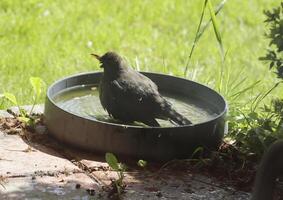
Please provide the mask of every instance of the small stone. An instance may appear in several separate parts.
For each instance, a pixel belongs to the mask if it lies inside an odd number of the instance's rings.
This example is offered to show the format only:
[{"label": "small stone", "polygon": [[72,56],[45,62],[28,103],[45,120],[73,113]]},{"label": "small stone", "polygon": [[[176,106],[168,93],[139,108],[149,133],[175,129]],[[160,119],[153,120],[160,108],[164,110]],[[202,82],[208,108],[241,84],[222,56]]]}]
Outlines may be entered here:
[{"label": "small stone", "polygon": [[78,182],[75,187],[77,189],[79,189],[81,186]]},{"label": "small stone", "polygon": [[158,191],[156,194],[157,197],[161,198],[163,196],[161,192],[162,191]]},{"label": "small stone", "polygon": [[36,176],[32,176],[31,179],[34,180],[36,179]]},{"label": "small stone", "polygon": [[86,190],[87,192],[90,196],[94,196],[95,194],[95,190],[93,189],[88,189]]}]

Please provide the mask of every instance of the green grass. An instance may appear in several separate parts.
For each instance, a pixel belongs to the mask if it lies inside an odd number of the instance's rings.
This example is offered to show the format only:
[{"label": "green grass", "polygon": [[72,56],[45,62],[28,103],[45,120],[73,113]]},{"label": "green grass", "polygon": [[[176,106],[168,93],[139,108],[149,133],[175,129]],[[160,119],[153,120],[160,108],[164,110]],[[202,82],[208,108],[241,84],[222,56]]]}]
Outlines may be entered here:
[{"label": "green grass", "polygon": [[[185,0],[159,0],[121,1],[99,0],[95,1],[79,0],[24,0],[0,0],[0,86],[0,93],[5,91],[14,93],[18,98],[19,104],[30,104],[32,100],[32,89],[29,85],[29,76],[39,76],[49,85],[55,80],[75,73],[99,70],[99,63],[89,55],[94,52],[102,54],[110,50],[114,50],[125,56],[135,68],[139,62],[139,68],[144,71],[159,72],[182,76],[194,38],[203,4],[202,0],[191,1]],[[239,91],[258,80],[262,80],[260,84],[237,100],[247,102],[261,91],[265,91],[276,82],[275,76],[268,70],[268,65],[258,60],[258,57],[263,56],[268,43],[264,36],[265,28],[263,10],[279,5],[280,0],[258,0],[250,1],[228,0],[217,18],[225,50],[228,50],[224,67],[223,88],[222,94],[228,98],[234,91],[230,92],[233,80],[247,79],[244,83],[238,86],[235,90]],[[203,35],[196,47],[188,71],[188,78],[215,88],[221,68],[221,56],[212,25]],[[283,94],[277,88],[272,94],[278,96]],[[209,20],[209,12],[206,12],[205,21]],[[220,1],[211,1],[215,7]]]}]

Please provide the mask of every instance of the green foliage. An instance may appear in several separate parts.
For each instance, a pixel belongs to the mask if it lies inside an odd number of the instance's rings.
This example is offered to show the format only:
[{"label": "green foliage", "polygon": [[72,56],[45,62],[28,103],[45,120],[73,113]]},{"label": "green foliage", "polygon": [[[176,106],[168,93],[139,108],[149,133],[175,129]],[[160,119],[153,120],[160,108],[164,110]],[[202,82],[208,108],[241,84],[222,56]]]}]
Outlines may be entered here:
[{"label": "green foliage", "polygon": [[105,159],[108,164],[113,170],[118,171],[119,171],[119,164],[117,159],[115,155],[111,153],[106,153],[105,155]]},{"label": "green foliage", "polygon": [[118,162],[118,160],[114,154],[110,153],[106,153],[105,155],[105,159],[108,164],[112,169],[113,170],[117,172],[118,177],[119,178],[113,181],[115,188],[116,191],[119,199],[121,198],[121,195],[125,187],[125,185],[123,181],[124,177],[124,173],[126,169],[126,166],[123,164]]},{"label": "green foliage", "polygon": [[4,97],[8,100],[13,104],[16,106],[18,106],[18,103],[16,98],[14,94],[7,92],[5,92],[1,95]]},{"label": "green foliage", "polygon": [[[274,84],[267,92],[258,94],[250,104],[247,104],[245,108],[232,111],[233,115],[229,121],[229,137],[235,140],[235,145],[243,152],[247,154],[252,153],[259,157],[261,157],[270,144],[279,139],[283,139],[283,99],[276,98],[271,101],[270,105],[265,105],[258,109],[258,105],[262,102],[264,98],[271,94],[273,90],[280,86],[281,81]],[[260,60],[269,61],[270,63],[270,69],[276,68],[277,77],[283,79],[283,14],[283,2],[280,6],[270,11],[265,11],[266,18],[265,22],[269,24],[270,29],[267,36],[270,40],[268,53],[265,57],[261,57]]]},{"label": "green foliage", "polygon": [[224,50],[223,46],[222,39],[219,29],[218,24],[215,13],[210,0],[207,0],[208,4],[208,6],[211,18],[213,24],[214,32],[216,37],[221,50],[222,56],[224,56]]},{"label": "green foliage", "polygon": [[17,106],[20,113],[20,117],[22,118],[20,118],[23,122],[28,121],[26,118],[26,114],[24,110],[22,109],[21,108],[19,104],[15,95],[11,93],[7,92],[5,92],[2,94],[4,98],[11,102],[14,106]]},{"label": "green foliage", "polygon": [[269,32],[267,33],[267,37],[268,37],[270,41],[269,46],[270,46],[267,53],[265,57],[262,57],[259,59],[267,61],[270,63],[270,69],[276,68],[275,74],[276,72],[277,76],[277,77],[283,79],[283,1],[280,6],[271,10],[267,10],[263,13],[265,13],[267,19],[265,21],[268,25],[270,28]]},{"label": "green foliage", "polygon": [[0,110],[3,105],[4,103],[4,95],[2,94],[0,94]]},{"label": "green foliage", "polygon": [[33,117],[32,114],[34,107],[40,98],[40,97],[42,94],[42,89],[43,89],[45,84],[41,78],[37,77],[31,77],[30,79],[30,83],[32,87],[34,92],[33,95],[33,104],[29,114],[23,109],[21,108],[15,95],[11,93],[7,92],[5,92],[2,94],[0,94],[0,99],[2,98],[7,100],[12,103],[13,106],[17,106],[19,111],[19,116],[16,117],[22,122],[31,127],[33,127],[35,123],[36,118]]},{"label": "green foliage", "polygon": [[32,107],[30,111],[30,115],[31,114],[34,108],[34,107],[39,100],[42,94],[42,91],[45,85],[44,81],[41,78],[37,77],[30,77],[30,83],[32,86],[34,92],[33,97],[33,103]]},{"label": "green foliage", "polygon": [[[89,55],[94,52],[101,54],[109,50],[114,50],[127,57],[133,67],[140,66],[140,71],[149,71],[170,74],[178,76],[183,76],[189,53],[193,44],[204,0],[189,1],[185,0],[174,1],[170,0],[163,0],[145,1],[139,0],[125,1],[121,0],[113,1],[108,0],[102,1],[36,0],[29,1],[13,0],[0,0],[0,7],[0,69],[1,73],[0,84],[7,91],[13,92],[17,97],[18,102],[25,105],[33,103],[33,99],[29,98],[31,93],[31,88],[24,89],[29,83],[27,77],[34,76],[41,76],[48,85],[58,79],[72,74],[97,70],[101,70]],[[230,80],[239,77],[248,77],[242,86],[248,85],[264,77],[267,81],[254,89],[267,89],[273,85],[272,74],[266,74],[266,66],[256,58],[264,54],[264,42],[261,38],[264,27],[261,23],[264,19],[260,10],[278,5],[279,0],[265,0],[245,1],[226,1],[224,6],[221,0],[211,0],[216,13],[221,7],[223,9],[216,15],[225,50],[230,49],[225,61],[225,69],[230,69]],[[218,55],[219,47],[215,45],[216,41],[208,8],[207,6],[199,34],[201,38],[198,42],[188,66],[187,77],[192,80],[205,84],[212,88],[216,88],[215,78],[219,70],[221,59]],[[237,100],[247,100],[253,94],[258,92],[252,90]],[[5,102],[0,109],[10,107]],[[43,95],[38,102],[44,102]],[[278,91],[278,95],[283,94],[283,90]],[[0,88],[0,93],[4,92],[3,88]]]},{"label": "green foliage", "polygon": [[143,160],[138,160],[137,164],[138,166],[143,168],[147,166],[147,161]]},{"label": "green foliage", "polygon": [[229,127],[230,131],[229,136],[235,139],[235,144],[243,153],[250,154],[256,154],[257,157],[261,157],[270,144],[279,139],[283,138],[283,99],[274,99],[271,103],[271,105],[266,105],[258,111],[252,111],[243,109],[236,111],[232,111],[238,114],[229,121]]},{"label": "green foliage", "polygon": [[39,99],[40,96],[42,92],[42,90],[44,83],[42,79],[38,77],[30,77],[30,82],[34,91],[34,95],[33,98],[35,102],[38,98]]}]

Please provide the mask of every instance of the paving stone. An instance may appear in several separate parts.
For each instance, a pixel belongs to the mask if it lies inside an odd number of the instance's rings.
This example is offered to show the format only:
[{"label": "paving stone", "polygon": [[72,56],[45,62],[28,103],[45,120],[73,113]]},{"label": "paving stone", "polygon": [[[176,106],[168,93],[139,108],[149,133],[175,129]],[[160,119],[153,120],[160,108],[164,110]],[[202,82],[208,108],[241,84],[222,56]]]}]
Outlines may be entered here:
[{"label": "paving stone", "polygon": [[[245,199],[250,199],[249,194],[244,192],[238,192],[231,188],[226,188],[220,185],[216,181],[200,175],[193,175],[184,173],[181,177],[173,172],[162,174],[157,177],[155,173],[151,173],[140,171],[135,172],[125,172],[124,182],[127,186],[125,195],[125,199],[216,199],[232,200]],[[116,172],[110,171],[94,171],[95,176],[106,184],[110,185],[110,180],[118,179]]]},{"label": "paving stone", "polygon": [[3,117],[12,117],[12,115],[7,112],[3,110],[0,110],[0,116]]},{"label": "paving stone", "polygon": [[[213,180],[201,175],[191,174],[187,172],[166,171],[158,176],[156,171],[151,172],[144,170],[138,170],[132,169],[124,173],[125,177],[124,182],[127,186],[125,195],[123,193],[124,199],[132,199],[136,200],[143,199],[216,199],[225,199],[229,200],[238,199],[249,199],[249,193],[237,192],[231,188],[226,188]],[[83,164],[92,172],[90,174],[106,186],[111,184],[111,180],[114,180],[118,178],[117,173],[109,169],[108,165],[104,160],[104,156],[77,150],[68,148],[64,148],[65,152],[70,155]]]},{"label": "paving stone", "polygon": [[[44,105],[42,104],[37,104],[39,105],[35,105],[34,107],[31,105],[20,106],[20,108],[25,110],[29,113],[31,110],[32,108],[33,113],[35,113],[40,114],[44,112]],[[16,106],[14,106],[9,109],[11,110],[15,113],[19,113],[19,108]]]},{"label": "paving stone", "polygon": [[[158,176],[156,175],[158,170],[152,171],[130,169],[130,170],[124,173],[125,177],[124,182],[127,186],[126,193],[123,195],[125,199],[132,199],[134,200],[147,199],[221,199],[234,200],[249,199],[249,193],[237,192],[231,188],[226,188],[216,181],[201,175],[194,174],[184,171],[177,172],[175,171],[166,171]],[[90,175],[94,177],[104,185],[109,186],[112,180],[118,179],[117,173],[109,168],[107,163],[106,163],[103,155],[81,151],[68,147],[64,147],[65,153],[77,160],[87,168],[87,170],[91,171]],[[135,161],[131,161],[128,159],[127,161],[135,165]]]},{"label": "paving stone", "polygon": [[42,146],[41,151],[37,149],[30,147],[22,138],[17,135],[8,135],[0,132],[0,175],[8,175],[31,174],[37,171],[49,171],[53,172],[60,171],[79,171],[79,168],[74,165],[68,160],[64,158],[57,152],[51,149],[45,148]]},{"label": "paving stone", "polygon": [[33,178],[29,177],[13,178],[7,178],[4,184],[4,187],[0,187],[1,200],[8,199],[6,200],[39,199],[87,199],[94,199],[86,190],[98,191],[98,185],[89,178],[89,177],[82,173],[77,173],[70,175],[61,175],[57,177],[46,176]]}]

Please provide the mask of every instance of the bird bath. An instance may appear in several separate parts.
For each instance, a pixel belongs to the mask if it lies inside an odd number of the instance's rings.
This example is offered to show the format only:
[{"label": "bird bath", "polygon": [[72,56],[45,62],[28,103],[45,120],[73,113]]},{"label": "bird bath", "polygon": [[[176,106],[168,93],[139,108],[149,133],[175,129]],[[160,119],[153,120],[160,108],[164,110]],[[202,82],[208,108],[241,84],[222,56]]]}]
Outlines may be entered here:
[{"label": "bird bath", "polygon": [[225,116],[227,109],[226,101],[217,93],[208,87],[188,80],[166,75],[151,73],[142,73],[157,84],[160,92],[172,103],[174,108],[180,113],[192,121],[193,125],[179,126],[173,126],[168,121],[160,120],[161,127],[149,127],[142,124],[123,124],[110,118],[101,106],[98,96],[98,86],[102,72],[95,72],[76,75],[57,81],[48,88],[45,106],[45,118],[50,134],[60,141],[88,151],[98,152],[102,153],[109,152],[119,155],[131,156],[139,159],[162,160],[168,160],[176,158],[188,158],[198,146],[203,146],[211,150],[217,148],[220,144],[224,134],[225,124]]}]

